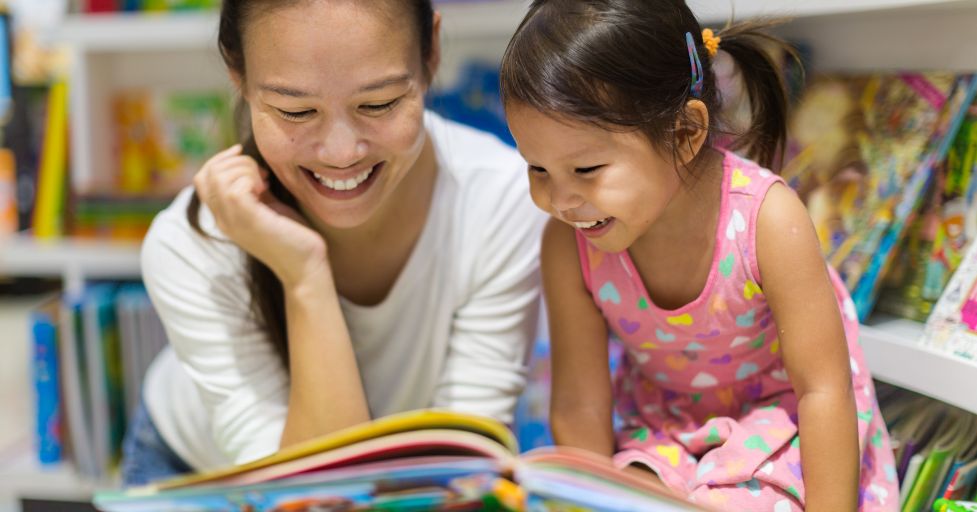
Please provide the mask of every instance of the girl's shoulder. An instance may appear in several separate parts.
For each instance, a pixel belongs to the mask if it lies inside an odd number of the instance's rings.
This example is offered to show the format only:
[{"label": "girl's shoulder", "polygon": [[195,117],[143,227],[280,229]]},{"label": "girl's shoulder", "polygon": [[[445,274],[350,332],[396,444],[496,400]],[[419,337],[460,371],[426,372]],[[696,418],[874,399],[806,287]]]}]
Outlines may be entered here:
[{"label": "girl's shoulder", "polygon": [[725,155],[723,163],[725,176],[728,181],[727,188],[731,194],[752,196],[762,198],[774,183],[783,183],[783,179],[768,169],[762,167],[758,163],[730,151],[724,151]]}]

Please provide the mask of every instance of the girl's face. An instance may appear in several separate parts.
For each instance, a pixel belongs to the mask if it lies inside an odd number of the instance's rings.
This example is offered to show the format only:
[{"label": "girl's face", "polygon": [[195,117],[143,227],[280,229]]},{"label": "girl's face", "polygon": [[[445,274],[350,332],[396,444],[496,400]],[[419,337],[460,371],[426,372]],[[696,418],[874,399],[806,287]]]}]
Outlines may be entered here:
[{"label": "girl's face", "polygon": [[314,223],[335,228],[349,228],[364,224],[395,192],[398,185],[417,162],[426,138],[423,125],[424,97],[427,87],[417,34],[396,6],[380,7],[374,2],[316,0],[299,2],[261,12],[247,22],[243,35],[245,71],[240,84],[250,109],[252,127],[258,148],[272,171],[297,200],[303,211]]},{"label": "girl's face", "polygon": [[508,123],[519,150],[529,165],[530,191],[535,204],[555,218],[572,226],[590,239],[597,248],[607,252],[623,252],[647,232],[661,216],[683,185],[670,158],[663,157],[641,132],[618,133],[577,121],[556,118],[524,105],[516,103],[507,106]]}]

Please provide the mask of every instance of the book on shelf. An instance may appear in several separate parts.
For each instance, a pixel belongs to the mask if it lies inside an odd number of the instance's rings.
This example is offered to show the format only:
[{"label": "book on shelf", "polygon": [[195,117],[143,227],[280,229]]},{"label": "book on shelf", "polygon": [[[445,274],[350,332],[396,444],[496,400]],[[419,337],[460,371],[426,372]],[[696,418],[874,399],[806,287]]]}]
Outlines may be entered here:
[{"label": "book on shelf", "polygon": [[234,511],[257,510],[306,510],[316,506],[331,510],[395,509],[400,510],[477,510],[532,507],[598,508],[602,510],[697,510],[696,506],[673,495],[644,478],[613,468],[608,460],[583,451],[544,447],[518,455],[518,445],[507,426],[490,418],[440,410],[420,410],[389,416],[289,447],[267,458],[223,470],[178,478],[120,492],[96,492],[95,505],[104,512],[130,512],[154,509],[179,510],[198,508]]},{"label": "book on shelf", "polygon": [[166,344],[165,332],[141,283],[106,283],[89,284],[80,292],[62,295],[36,308],[31,315],[35,349],[35,377],[38,444],[36,454],[42,464],[70,460],[81,475],[96,480],[110,476],[119,460],[122,438],[127,419],[138,403],[143,377],[156,355]]},{"label": "book on shelf", "polygon": [[933,510],[935,512],[977,512],[977,502],[973,501],[952,500],[946,499],[940,499],[935,503]]},{"label": "book on shelf", "polygon": [[61,390],[60,373],[58,365],[58,338],[60,301],[56,297],[46,301],[31,312],[29,319],[33,344],[33,375],[35,394],[35,447],[40,464],[53,464],[61,461],[63,448],[61,410]]},{"label": "book on shelf", "polygon": [[936,305],[925,326],[921,344],[951,354],[956,357],[971,361],[977,360],[977,244],[971,244]]},{"label": "book on shelf", "polygon": [[932,181],[935,167],[944,160],[977,91],[977,81],[973,76],[948,73],[881,73],[861,76],[834,75],[818,77],[806,88],[794,110],[788,129],[789,138],[782,175],[806,202],[827,259],[839,272],[851,292],[860,318],[864,320],[875,306],[882,279],[887,273]]},{"label": "book on shelf", "polygon": [[961,499],[970,497],[973,490],[973,471],[977,471],[977,416],[962,410],[922,396],[899,391],[885,392],[880,390],[879,401],[890,432],[897,465],[896,476],[900,483],[900,511],[905,512],[930,511],[937,500],[943,498]]},{"label": "book on shelf", "polygon": [[125,89],[116,92],[111,99],[117,173],[117,193],[126,196],[173,196],[189,183],[192,177],[211,156],[231,145],[234,137],[231,115],[230,95],[225,91],[200,90],[168,91],[145,89]]}]

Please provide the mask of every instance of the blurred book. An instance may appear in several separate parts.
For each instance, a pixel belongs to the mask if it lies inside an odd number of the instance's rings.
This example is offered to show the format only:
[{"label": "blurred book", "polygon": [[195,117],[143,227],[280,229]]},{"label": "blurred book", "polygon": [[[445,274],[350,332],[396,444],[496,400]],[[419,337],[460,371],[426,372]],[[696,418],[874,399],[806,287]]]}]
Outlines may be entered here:
[{"label": "blurred book", "polygon": [[977,90],[977,80],[972,76],[947,73],[902,73],[859,76],[823,76],[813,80],[802,95],[790,120],[788,145],[782,175],[806,202],[828,261],[837,269],[851,291],[860,318],[864,320],[874,307],[883,276],[887,273],[909,226],[913,221],[932,180],[934,169],[946,156]]},{"label": "blurred book", "polygon": [[139,89],[118,91],[112,99],[112,116],[115,135],[116,179],[118,196],[172,196],[191,182],[193,176],[208,158],[232,144],[234,136],[229,95],[224,91],[190,91],[168,92]]},{"label": "blurred book", "polygon": [[977,243],[971,245],[936,305],[926,324],[920,344],[972,361],[977,360]]}]

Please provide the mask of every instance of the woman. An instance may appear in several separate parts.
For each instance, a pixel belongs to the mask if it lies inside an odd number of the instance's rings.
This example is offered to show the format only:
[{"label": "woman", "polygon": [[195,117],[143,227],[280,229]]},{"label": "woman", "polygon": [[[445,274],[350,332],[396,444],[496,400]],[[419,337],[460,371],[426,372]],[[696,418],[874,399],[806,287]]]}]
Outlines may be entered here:
[{"label": "woman", "polygon": [[528,200],[525,165],[515,152],[490,136],[450,122],[424,110],[423,99],[439,63],[439,19],[428,0],[297,0],[224,0],[218,45],[249,113],[252,136],[208,161],[188,188],[154,222],[143,247],[143,277],[173,348],[161,353],[146,377],[143,408],[133,421],[124,448],[123,479],[130,485],[189,471],[254,460],[289,445],[394,412],[432,406],[489,415],[507,422],[525,380],[524,359],[535,328],[538,291],[538,238],[543,219]]}]

